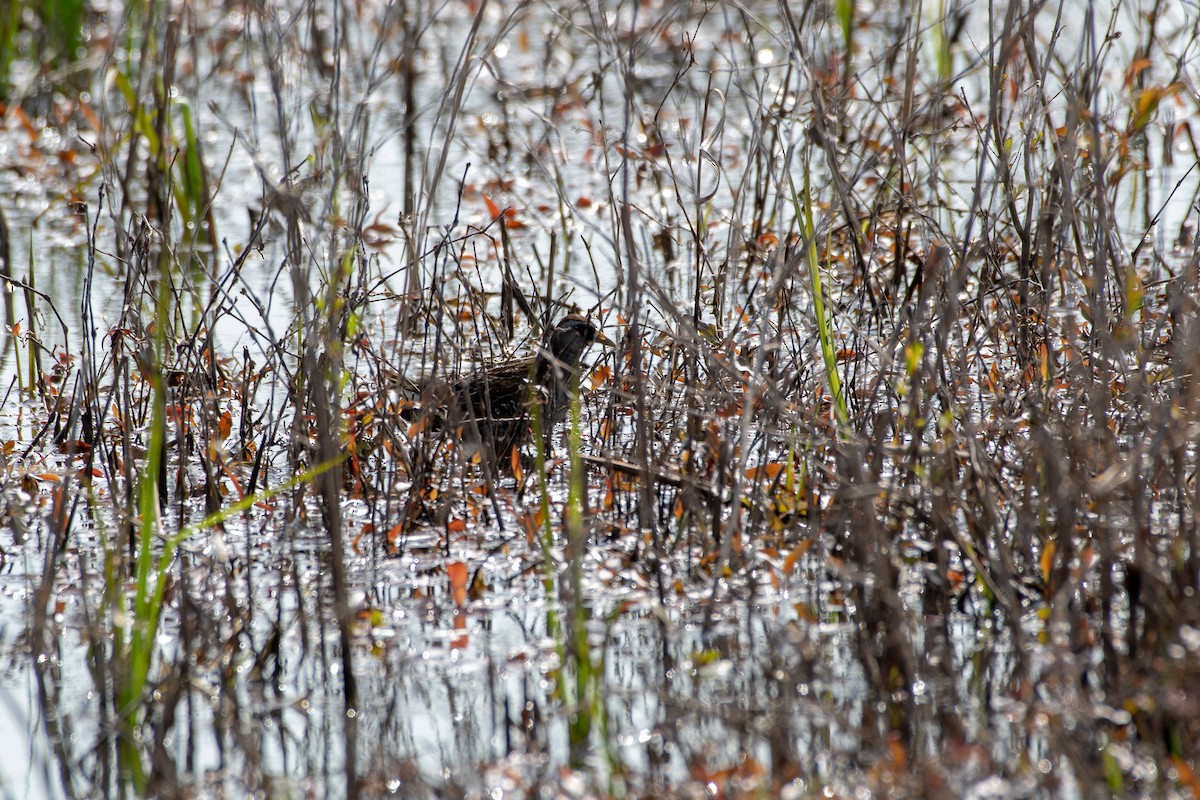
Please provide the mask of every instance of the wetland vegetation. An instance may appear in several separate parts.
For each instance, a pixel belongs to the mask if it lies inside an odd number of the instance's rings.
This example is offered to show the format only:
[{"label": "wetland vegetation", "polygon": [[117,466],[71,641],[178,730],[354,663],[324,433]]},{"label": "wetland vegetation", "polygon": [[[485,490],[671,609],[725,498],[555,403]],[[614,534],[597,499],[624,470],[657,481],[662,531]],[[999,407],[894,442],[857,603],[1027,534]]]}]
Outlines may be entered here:
[{"label": "wetland vegetation", "polygon": [[[940,0],[577,4],[511,0],[9,0],[0,8],[0,261],[4,261],[5,333],[0,354],[0,794],[17,797],[810,798],[1200,797],[1200,11],[1193,3]],[[612,345],[576,354],[549,344],[566,314],[582,314]],[[501,399],[478,376],[522,375],[536,387]],[[546,383],[546,352],[571,353]]]}]

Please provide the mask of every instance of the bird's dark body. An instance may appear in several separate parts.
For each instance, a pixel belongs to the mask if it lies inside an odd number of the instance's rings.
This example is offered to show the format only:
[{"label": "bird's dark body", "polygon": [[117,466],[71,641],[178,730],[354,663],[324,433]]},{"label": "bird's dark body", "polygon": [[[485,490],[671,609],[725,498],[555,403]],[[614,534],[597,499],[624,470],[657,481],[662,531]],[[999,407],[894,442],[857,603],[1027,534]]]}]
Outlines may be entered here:
[{"label": "bird's dark body", "polygon": [[425,386],[421,392],[420,416],[428,416],[437,428],[449,426],[458,431],[460,441],[478,445],[480,450],[501,459],[522,442],[529,431],[532,411],[536,405],[546,430],[564,417],[568,408],[571,387],[578,381],[581,360],[588,347],[595,341],[609,342],[593,323],[582,315],[570,314],[559,321],[549,333],[534,357],[492,365],[469,376],[435,387]]}]

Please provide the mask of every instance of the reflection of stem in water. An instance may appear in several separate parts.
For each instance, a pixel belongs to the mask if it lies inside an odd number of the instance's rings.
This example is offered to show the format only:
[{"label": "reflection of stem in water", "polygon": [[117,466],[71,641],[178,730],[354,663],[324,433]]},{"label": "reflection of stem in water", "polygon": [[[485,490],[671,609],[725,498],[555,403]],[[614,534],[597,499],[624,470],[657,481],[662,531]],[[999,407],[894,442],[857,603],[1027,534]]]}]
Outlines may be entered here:
[{"label": "reflection of stem in water", "polygon": [[0,278],[4,304],[6,329],[9,333],[5,345],[0,351],[0,370],[3,369],[4,361],[8,351],[8,342],[12,343],[14,350],[16,345],[12,332],[15,321],[15,313],[13,308],[12,293],[13,287],[11,269],[11,252],[8,228],[2,205],[0,208]]}]

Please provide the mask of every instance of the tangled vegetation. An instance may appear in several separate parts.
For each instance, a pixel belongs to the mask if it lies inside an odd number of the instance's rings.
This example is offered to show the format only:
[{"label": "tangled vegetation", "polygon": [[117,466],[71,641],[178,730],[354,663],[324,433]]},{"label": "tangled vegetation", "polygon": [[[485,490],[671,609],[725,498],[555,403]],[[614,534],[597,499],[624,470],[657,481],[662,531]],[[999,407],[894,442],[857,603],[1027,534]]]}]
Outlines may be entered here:
[{"label": "tangled vegetation", "polygon": [[[455,2],[34,4],[16,0],[0,13],[0,253],[8,286],[0,427],[5,686],[30,685],[18,727],[34,757],[28,772],[0,772],[0,787],[49,796],[320,795],[430,797],[1001,797],[1200,797],[1200,589],[1197,178],[1196,9],[1080,3],[615,3]],[[583,313],[615,346],[591,349],[561,422],[524,403],[530,435],[472,448],[460,424],[418,413],[423,386],[470,387],[463,375],[532,354],[564,313]]]}]

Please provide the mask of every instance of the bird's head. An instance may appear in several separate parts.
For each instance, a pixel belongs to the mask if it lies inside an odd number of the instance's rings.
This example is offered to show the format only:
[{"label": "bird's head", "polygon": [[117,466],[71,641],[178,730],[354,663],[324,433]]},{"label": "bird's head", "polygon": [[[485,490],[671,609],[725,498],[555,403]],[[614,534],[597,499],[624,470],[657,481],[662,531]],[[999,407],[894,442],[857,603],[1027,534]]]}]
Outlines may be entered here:
[{"label": "bird's head", "polygon": [[550,332],[547,338],[548,349],[555,360],[573,370],[578,367],[585,351],[591,344],[596,343],[612,346],[612,341],[590,320],[579,314],[569,314],[558,322]]}]

